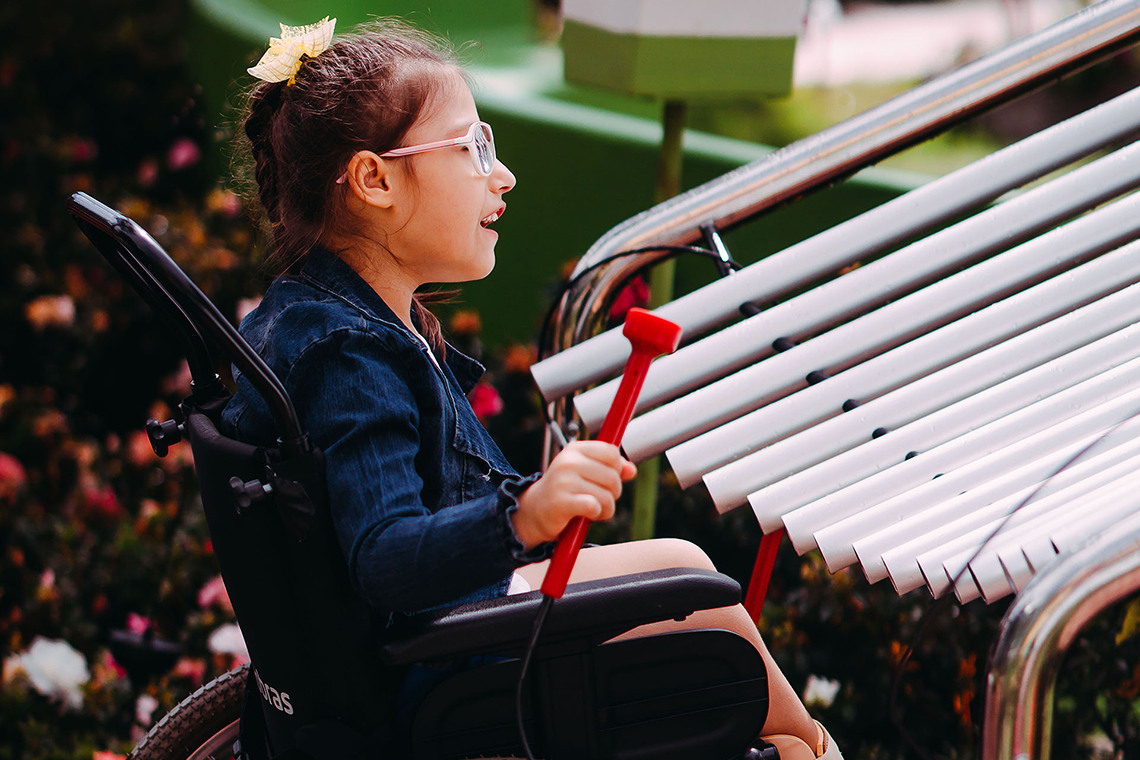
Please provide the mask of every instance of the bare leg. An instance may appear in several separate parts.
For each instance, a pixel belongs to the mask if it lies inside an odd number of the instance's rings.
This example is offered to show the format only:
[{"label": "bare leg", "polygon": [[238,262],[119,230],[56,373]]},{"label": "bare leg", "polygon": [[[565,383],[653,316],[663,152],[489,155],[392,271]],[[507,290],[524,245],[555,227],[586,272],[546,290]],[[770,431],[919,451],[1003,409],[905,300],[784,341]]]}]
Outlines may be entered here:
[{"label": "bare leg", "polygon": [[[748,614],[740,604],[730,607],[695,612],[683,621],[665,621],[639,627],[618,638],[627,638],[684,629],[719,628],[736,632],[751,642],[761,654],[768,671],[769,693],[769,712],[761,734],[792,734],[815,746],[817,729],[802,703],[772,658]],[[641,541],[582,549],[570,578],[571,583],[655,570],[682,567],[714,570],[712,562],[699,547],[689,542],[677,539],[653,539]],[[549,562],[540,562],[516,570],[535,589],[540,587]]]}]

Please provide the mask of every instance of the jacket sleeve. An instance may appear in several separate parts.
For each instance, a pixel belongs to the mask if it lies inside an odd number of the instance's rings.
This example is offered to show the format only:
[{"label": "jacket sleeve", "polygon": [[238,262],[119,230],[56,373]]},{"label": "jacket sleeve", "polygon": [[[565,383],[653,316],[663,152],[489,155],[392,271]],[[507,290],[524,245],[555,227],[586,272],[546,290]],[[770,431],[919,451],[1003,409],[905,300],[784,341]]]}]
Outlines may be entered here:
[{"label": "jacket sleeve", "polygon": [[514,531],[510,516],[517,507],[517,498],[535,478],[507,480],[493,493],[432,512],[421,501],[422,480],[415,466],[417,456],[423,456],[419,434],[420,412],[407,375],[383,360],[384,347],[378,336],[362,330],[344,327],[308,347],[291,368],[286,381],[307,429],[325,453],[332,518],[355,586],[371,605],[387,612],[411,612],[453,602],[474,591],[503,580],[515,568],[546,556],[545,546],[528,553]]}]

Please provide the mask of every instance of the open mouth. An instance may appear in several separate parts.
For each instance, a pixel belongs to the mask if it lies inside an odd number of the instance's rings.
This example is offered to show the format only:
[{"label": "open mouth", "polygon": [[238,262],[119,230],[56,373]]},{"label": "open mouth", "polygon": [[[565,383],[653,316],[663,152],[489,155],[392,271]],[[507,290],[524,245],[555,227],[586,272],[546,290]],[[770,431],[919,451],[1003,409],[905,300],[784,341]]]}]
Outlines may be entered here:
[{"label": "open mouth", "polygon": [[501,208],[480,221],[482,227],[486,228],[498,220],[506,209]]}]

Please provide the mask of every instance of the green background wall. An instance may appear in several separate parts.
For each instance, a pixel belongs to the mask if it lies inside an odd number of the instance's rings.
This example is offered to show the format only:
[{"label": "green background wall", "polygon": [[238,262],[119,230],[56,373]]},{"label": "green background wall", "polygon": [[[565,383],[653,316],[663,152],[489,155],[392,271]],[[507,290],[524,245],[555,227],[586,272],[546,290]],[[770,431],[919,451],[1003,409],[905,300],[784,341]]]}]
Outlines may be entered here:
[{"label": "green background wall", "polygon": [[[532,340],[561,270],[611,227],[652,205],[661,103],[568,85],[562,79],[561,51],[552,43],[535,41],[529,0],[504,0],[488,5],[455,0],[374,2],[291,0],[193,0],[192,63],[209,111],[223,132],[232,121],[241,88],[251,80],[244,72],[264,51],[269,36],[279,33],[276,23],[312,24],[327,14],[338,18],[338,32],[375,16],[397,15],[450,38],[474,73],[480,114],[495,127],[499,156],[518,177],[518,186],[506,197],[509,209],[500,223],[497,270],[485,281],[464,285],[459,307],[474,307],[483,317],[485,342],[492,343]],[[870,169],[857,177],[728,233],[726,240],[736,259],[746,264],[908,190],[920,181],[911,175]],[[747,141],[689,131],[685,139],[684,187],[692,187],[762,157],[772,148]],[[691,262],[679,266],[679,293],[712,277],[708,263]]]}]

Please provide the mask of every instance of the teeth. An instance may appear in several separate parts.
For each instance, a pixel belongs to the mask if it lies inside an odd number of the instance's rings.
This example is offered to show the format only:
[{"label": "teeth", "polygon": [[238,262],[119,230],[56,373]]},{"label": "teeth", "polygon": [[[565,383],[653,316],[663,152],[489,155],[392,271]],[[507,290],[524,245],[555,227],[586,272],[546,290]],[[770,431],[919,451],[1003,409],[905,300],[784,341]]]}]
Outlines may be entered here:
[{"label": "teeth", "polygon": [[495,222],[500,218],[500,213],[496,212],[482,220],[481,223],[483,226],[487,226]]}]

